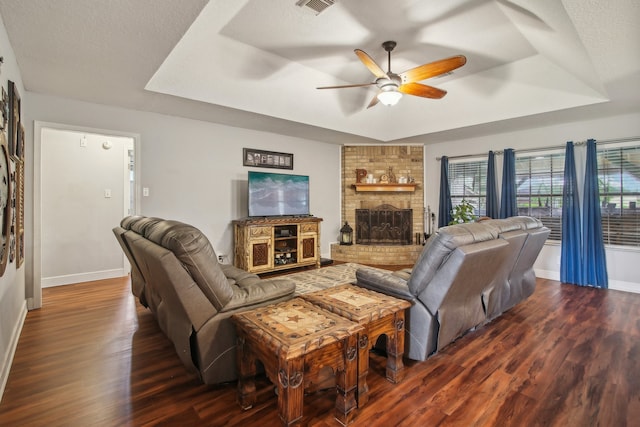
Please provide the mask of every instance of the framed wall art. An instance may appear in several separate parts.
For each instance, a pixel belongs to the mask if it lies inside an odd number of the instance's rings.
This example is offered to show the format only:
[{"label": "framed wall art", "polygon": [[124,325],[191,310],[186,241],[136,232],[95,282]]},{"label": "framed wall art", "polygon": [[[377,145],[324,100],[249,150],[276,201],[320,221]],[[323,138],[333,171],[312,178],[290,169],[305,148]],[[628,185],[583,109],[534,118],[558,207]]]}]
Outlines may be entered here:
[{"label": "framed wall art", "polygon": [[283,169],[293,169],[293,154],[268,151],[247,148],[243,148],[243,165],[248,166]]},{"label": "framed wall art", "polygon": [[21,116],[21,102],[19,93],[15,83],[9,80],[8,82],[9,110],[9,118],[7,140],[9,155],[14,156],[16,155],[16,149],[18,141]]},{"label": "framed wall art", "polygon": [[10,185],[11,191],[9,199],[9,202],[11,206],[10,211],[11,220],[9,236],[9,247],[8,262],[13,263],[16,256],[16,207],[17,194],[16,177],[16,168],[17,162],[15,158],[10,158]]},{"label": "framed wall art", "polygon": [[4,130],[7,126],[9,117],[9,102],[7,93],[3,85],[1,88],[0,103],[0,110],[1,114],[0,119],[0,130]]},{"label": "framed wall art", "polygon": [[24,170],[24,160],[16,160],[16,180],[15,223],[17,262],[16,268],[19,268],[23,264],[25,255],[24,250]]},{"label": "framed wall art", "polygon": [[11,230],[13,223],[13,218],[11,217],[12,209],[11,197],[13,190],[11,186],[11,162],[5,137],[4,132],[0,132],[0,228],[1,232],[0,237],[0,276],[4,275],[9,257]]}]

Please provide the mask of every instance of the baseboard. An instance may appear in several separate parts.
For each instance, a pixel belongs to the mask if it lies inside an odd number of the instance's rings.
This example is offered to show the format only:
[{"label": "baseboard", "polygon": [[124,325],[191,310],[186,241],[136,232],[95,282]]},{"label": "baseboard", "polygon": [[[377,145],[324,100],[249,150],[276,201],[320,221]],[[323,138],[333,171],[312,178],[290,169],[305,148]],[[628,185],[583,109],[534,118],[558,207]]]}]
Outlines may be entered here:
[{"label": "baseboard", "polygon": [[77,283],[100,280],[108,279],[126,276],[129,273],[123,267],[118,269],[117,269],[75,274],[42,278],[41,283],[42,288],[66,285]]},{"label": "baseboard", "polygon": [[551,280],[560,281],[560,275],[559,271],[552,271],[547,270],[535,269],[536,278],[537,277]]},{"label": "baseboard", "polygon": [[0,373],[0,402],[1,402],[8,379],[18,342],[27,313],[26,300],[22,305],[18,320],[11,335],[11,339],[8,346],[7,351],[3,356],[2,370]]},{"label": "baseboard", "polygon": [[[640,293],[640,284],[638,283],[615,280],[609,280],[608,289],[634,293]],[[553,280],[560,281],[560,273],[556,271],[541,270],[537,269],[535,271],[537,277]]]},{"label": "baseboard", "polygon": [[622,281],[610,280],[608,288],[614,290],[629,292],[634,293],[640,293],[640,284],[638,283],[628,282]]}]

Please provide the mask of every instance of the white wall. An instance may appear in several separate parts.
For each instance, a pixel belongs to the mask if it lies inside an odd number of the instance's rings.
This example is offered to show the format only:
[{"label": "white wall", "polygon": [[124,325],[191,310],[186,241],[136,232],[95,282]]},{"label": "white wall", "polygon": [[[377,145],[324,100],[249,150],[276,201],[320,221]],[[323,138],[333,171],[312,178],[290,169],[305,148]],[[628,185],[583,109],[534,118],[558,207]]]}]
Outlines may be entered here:
[{"label": "white wall", "polygon": [[[521,149],[555,146],[563,147],[567,141],[584,141],[590,138],[601,140],[640,136],[640,113],[632,114],[530,129],[428,145],[425,148],[425,202],[437,212],[439,189],[440,162],[435,159],[444,155],[451,156],[486,153],[490,150],[501,151],[506,148]],[[609,280],[609,288],[640,293],[640,276],[636,267],[640,264],[640,249],[607,247],[606,251]],[[560,247],[558,243],[548,242],[542,252],[535,265],[536,273],[541,277],[559,280],[559,267]],[[502,156],[496,156],[496,169],[499,181],[501,179],[502,165]]]},{"label": "white wall", "polygon": [[[232,256],[233,240],[231,221],[247,215],[246,197],[248,168],[242,165],[242,147],[294,153],[294,169],[281,172],[310,175],[310,204],[312,214],[325,219],[321,224],[321,255],[330,255],[330,243],[336,241],[340,223],[340,147],[332,144],[192,120],[81,102],[61,98],[28,93],[24,104],[29,125],[26,137],[29,145],[33,140],[33,120],[135,133],[139,134],[141,139],[140,157],[135,160],[140,163],[141,176],[136,179],[139,186],[149,188],[149,196],[141,199],[141,214],[180,220],[200,228],[209,238],[217,253]],[[27,211],[27,221],[34,213]],[[32,174],[34,170],[27,170],[26,174]]]},{"label": "white wall", "polygon": [[[0,279],[0,397],[4,389],[15,350],[24,319],[27,311],[25,299],[25,264],[17,271],[15,262],[8,263],[5,273]],[[5,60],[0,66],[0,84],[7,91],[8,85],[7,81],[11,80],[16,84],[20,94],[24,96],[25,92],[18,67],[2,21],[0,16],[0,54]],[[27,228],[29,223],[25,222]],[[28,195],[24,198],[27,200]]]},{"label": "white wall", "polygon": [[[41,132],[41,210],[42,214],[41,243],[41,263],[42,287],[54,286],[115,277],[126,275],[124,255],[111,230],[122,218],[130,204],[129,197],[128,151],[133,149],[133,138],[57,129],[44,127]],[[108,141],[107,149],[102,145]],[[110,195],[104,193],[108,190]]]}]

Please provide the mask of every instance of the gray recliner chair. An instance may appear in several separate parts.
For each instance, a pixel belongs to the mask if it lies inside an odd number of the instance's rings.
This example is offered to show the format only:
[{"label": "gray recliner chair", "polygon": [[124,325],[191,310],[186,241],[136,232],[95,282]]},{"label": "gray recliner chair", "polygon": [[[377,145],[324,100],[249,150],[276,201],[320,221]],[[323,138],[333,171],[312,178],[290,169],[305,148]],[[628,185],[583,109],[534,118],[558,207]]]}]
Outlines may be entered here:
[{"label": "gray recliner chair", "polygon": [[213,384],[231,381],[237,378],[235,349],[236,345],[235,327],[230,318],[232,314],[292,298],[295,290],[295,283],[285,278],[264,279],[233,266],[220,264],[214,251],[205,235],[196,228],[181,222],[143,217],[126,217],[113,231],[132,264],[132,291],[153,313],[161,329],[173,343],[178,355],[185,366],[197,374],[204,383]]},{"label": "gray recliner chair", "polygon": [[490,320],[487,308],[494,317],[532,293],[535,288],[535,277],[532,266],[549,232],[537,219],[526,217],[515,217],[503,220],[492,220],[443,227],[429,239],[413,268],[390,273],[364,268],[356,271],[357,285],[411,301],[413,306],[408,310],[406,324],[405,355],[412,360],[423,360],[470,330]]}]

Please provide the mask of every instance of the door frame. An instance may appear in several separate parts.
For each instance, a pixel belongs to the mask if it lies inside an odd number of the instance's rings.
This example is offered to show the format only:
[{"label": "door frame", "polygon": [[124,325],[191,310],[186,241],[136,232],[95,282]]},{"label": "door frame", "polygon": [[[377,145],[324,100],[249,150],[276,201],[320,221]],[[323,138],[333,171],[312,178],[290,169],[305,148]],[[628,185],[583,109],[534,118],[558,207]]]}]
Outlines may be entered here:
[{"label": "door frame", "polygon": [[26,280],[25,286],[32,287],[31,292],[27,290],[26,295],[34,295],[27,299],[27,308],[30,310],[42,307],[42,250],[41,246],[42,230],[41,170],[42,166],[42,129],[49,129],[87,133],[118,137],[128,137],[133,139],[134,151],[134,188],[133,192],[134,204],[134,214],[140,212],[141,194],[140,176],[141,166],[141,138],[139,134],[80,126],[76,126],[58,123],[39,121],[35,120],[34,125],[34,147],[33,206],[33,236],[31,272],[32,281]]}]

